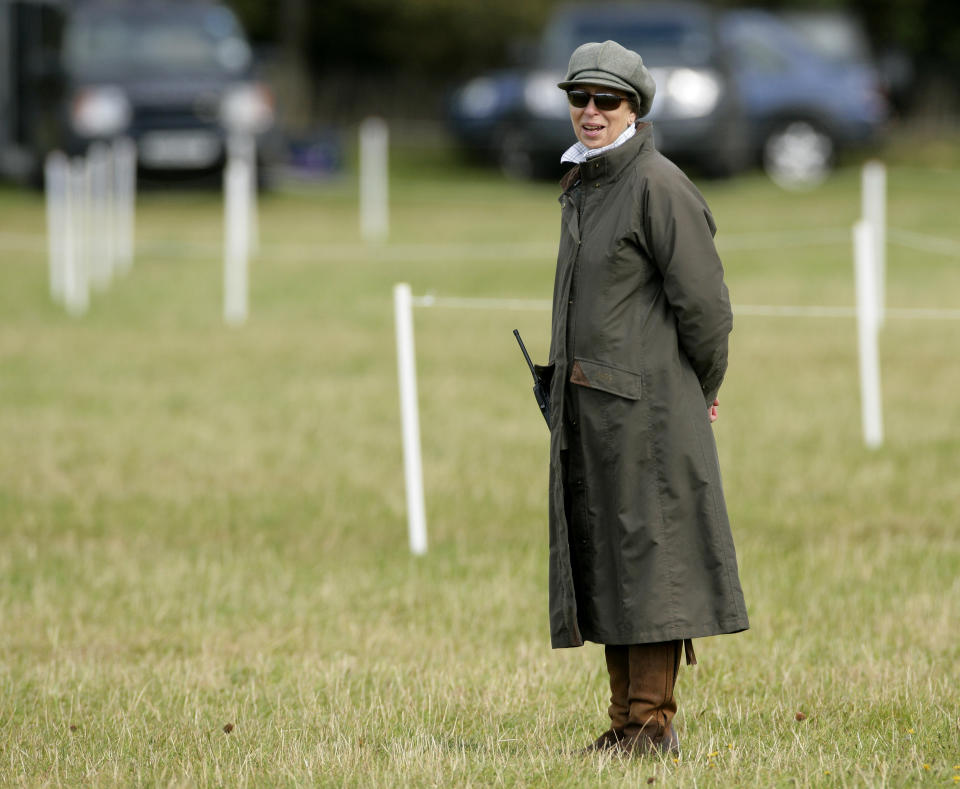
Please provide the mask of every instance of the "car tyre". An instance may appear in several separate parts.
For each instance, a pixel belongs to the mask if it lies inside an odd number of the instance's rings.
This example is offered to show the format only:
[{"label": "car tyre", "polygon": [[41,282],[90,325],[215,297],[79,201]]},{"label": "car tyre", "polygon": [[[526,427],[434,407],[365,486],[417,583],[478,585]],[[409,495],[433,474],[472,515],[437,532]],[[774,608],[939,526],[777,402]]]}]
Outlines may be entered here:
[{"label": "car tyre", "polygon": [[787,189],[804,189],[816,187],[830,174],[834,159],[834,144],[832,139],[819,125],[807,120],[793,120],[777,125],[765,138],[762,149],[763,168],[769,177],[780,186]]}]

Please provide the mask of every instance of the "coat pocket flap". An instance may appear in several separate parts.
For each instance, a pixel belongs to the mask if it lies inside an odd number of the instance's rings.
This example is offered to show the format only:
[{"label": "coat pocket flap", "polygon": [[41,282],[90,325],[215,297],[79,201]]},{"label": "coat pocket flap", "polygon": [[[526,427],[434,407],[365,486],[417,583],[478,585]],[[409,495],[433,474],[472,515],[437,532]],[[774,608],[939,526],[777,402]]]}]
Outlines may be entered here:
[{"label": "coat pocket flap", "polygon": [[570,381],[579,385],[603,391],[632,400],[640,400],[642,393],[642,378],[640,374],[598,362],[581,359],[575,359],[572,369]]}]

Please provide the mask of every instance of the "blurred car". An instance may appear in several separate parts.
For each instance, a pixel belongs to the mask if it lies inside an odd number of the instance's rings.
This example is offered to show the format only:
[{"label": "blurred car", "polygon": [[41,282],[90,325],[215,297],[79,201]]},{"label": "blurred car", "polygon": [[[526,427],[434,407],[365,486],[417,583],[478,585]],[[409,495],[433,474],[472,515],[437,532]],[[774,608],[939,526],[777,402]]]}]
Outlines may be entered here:
[{"label": "blurred car", "polygon": [[841,9],[805,8],[784,10],[778,14],[804,41],[824,58],[845,66],[866,71],[879,82],[883,94],[892,108],[908,103],[912,89],[915,69],[911,58],[900,46],[888,44],[879,52],[875,51],[869,40],[862,22],[852,13]]},{"label": "blurred car", "polygon": [[688,2],[637,4],[611,4],[561,7],[550,20],[541,39],[538,66],[529,70],[508,70],[481,76],[465,84],[453,95],[448,115],[453,134],[467,148],[491,154],[505,172],[516,177],[558,173],[560,154],[575,141],[571,128],[566,97],[555,85],[564,78],[569,55],[581,43],[613,39],[641,54],[657,83],[657,94],[647,119],[654,121],[657,147],[672,158],[694,161],[708,171],[723,175],[741,168],[747,155],[743,143],[743,115],[729,62],[718,34],[717,15],[706,6]]},{"label": "blurred car", "polygon": [[889,113],[879,74],[867,55],[865,37],[858,37],[849,25],[842,30],[832,25],[813,24],[813,17],[780,17],[758,10],[730,10],[721,19],[721,34],[733,61],[738,88],[747,117],[750,146],[770,177],[786,187],[812,185],[825,178],[841,149],[867,145],[877,138]]},{"label": "blurred car", "polygon": [[[221,170],[225,161],[227,140],[231,131],[241,131],[256,138],[261,171],[274,148],[274,113],[271,92],[253,78],[251,50],[232,11],[214,0],[192,3],[161,0],[128,3],[87,0],[72,5],[18,1],[10,18],[17,33],[32,39],[9,65],[20,70],[13,99],[21,119],[36,119],[34,132],[28,127],[15,129],[21,170],[28,161],[35,174],[48,150],[59,148],[72,155],[83,153],[91,142],[127,136],[136,142],[139,168],[146,175],[189,176]],[[42,68],[30,70],[30,60],[42,63]]]},{"label": "blurred car", "polygon": [[840,148],[866,142],[876,134],[887,114],[875,73],[868,65],[825,59],[779,18],[767,12],[744,10],[715,11],[698,3],[637,3],[563,6],[550,21],[542,35],[538,67],[485,74],[463,85],[453,95],[448,114],[452,134],[465,148],[491,156],[510,176],[557,174],[560,154],[574,141],[565,98],[555,85],[563,78],[568,56],[580,43],[613,39],[640,53],[657,82],[657,96],[647,119],[653,121],[658,148],[671,159],[693,164],[710,175],[732,174],[757,161],[784,185],[811,183],[825,175]]},{"label": "blurred car", "polygon": [[41,172],[43,153],[55,146],[59,138],[58,103],[61,92],[60,44],[63,16],[58,4],[49,0],[0,0],[0,176],[22,181],[36,180]]}]

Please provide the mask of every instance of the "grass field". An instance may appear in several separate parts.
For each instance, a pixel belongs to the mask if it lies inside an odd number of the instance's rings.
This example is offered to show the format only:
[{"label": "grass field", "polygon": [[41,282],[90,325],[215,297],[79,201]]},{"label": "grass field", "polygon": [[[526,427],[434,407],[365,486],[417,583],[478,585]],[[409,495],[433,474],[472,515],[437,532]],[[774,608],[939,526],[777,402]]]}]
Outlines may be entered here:
[{"label": "grass field", "polygon": [[[881,337],[886,443],[878,452],[861,447],[855,323],[849,318],[737,317],[717,434],[752,630],[697,643],[700,666],[680,670],[680,760],[583,758],[574,752],[604,729],[607,694],[601,647],[551,652],[547,630],[546,433],[510,330],[520,328],[535,359],[546,358],[550,314],[540,311],[417,309],[416,331],[430,553],[415,560],[407,551],[391,294],[393,283],[407,280],[417,295],[549,299],[558,219],[555,187],[505,183],[489,174],[448,168],[442,157],[398,165],[392,185],[391,240],[377,247],[357,241],[356,193],[350,180],[270,194],[261,200],[261,257],[252,265],[251,319],[240,329],[221,324],[221,211],[215,194],[149,192],[140,197],[135,268],[94,299],[87,317],[71,319],[47,296],[42,204],[35,194],[0,192],[0,785],[367,786],[948,786],[960,781],[960,320],[890,317]],[[852,305],[852,254],[845,235],[859,212],[858,173],[847,169],[812,194],[787,194],[758,177],[701,185],[721,226],[718,239],[735,305]],[[945,255],[890,243],[888,304],[960,310],[959,174],[902,167],[890,170],[889,222],[893,228],[953,240]]]}]

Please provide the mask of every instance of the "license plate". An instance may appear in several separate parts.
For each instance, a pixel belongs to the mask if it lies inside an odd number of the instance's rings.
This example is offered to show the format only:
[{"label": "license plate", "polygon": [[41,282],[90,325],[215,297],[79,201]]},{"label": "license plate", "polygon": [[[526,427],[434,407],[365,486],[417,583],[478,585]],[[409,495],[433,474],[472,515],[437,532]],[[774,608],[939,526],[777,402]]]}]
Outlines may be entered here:
[{"label": "license plate", "polygon": [[153,132],[143,135],[139,142],[139,155],[141,164],[148,167],[163,168],[198,168],[212,166],[221,155],[222,145],[218,136],[210,132],[188,131],[174,131],[172,132]]}]

